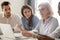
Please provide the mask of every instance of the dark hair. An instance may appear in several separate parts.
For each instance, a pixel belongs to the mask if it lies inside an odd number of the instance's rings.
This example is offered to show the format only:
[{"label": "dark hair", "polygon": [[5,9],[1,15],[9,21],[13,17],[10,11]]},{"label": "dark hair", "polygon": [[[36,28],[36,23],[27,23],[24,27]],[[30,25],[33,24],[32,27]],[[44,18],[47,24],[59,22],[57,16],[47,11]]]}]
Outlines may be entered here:
[{"label": "dark hair", "polygon": [[60,1],[58,4],[58,10],[60,10]]},{"label": "dark hair", "polygon": [[2,2],[1,7],[3,10],[3,6],[6,6],[10,4],[8,1],[3,1],[5,2]]},{"label": "dark hair", "polygon": [[60,5],[60,2],[59,3]]},{"label": "dark hair", "polygon": [[32,19],[33,19],[32,9],[29,7],[31,6],[25,5],[21,8],[21,13],[23,17],[25,17],[23,12],[24,8],[25,10],[26,8],[31,10],[31,15],[29,19],[28,20],[28,25],[29,27],[33,27],[33,23]]}]

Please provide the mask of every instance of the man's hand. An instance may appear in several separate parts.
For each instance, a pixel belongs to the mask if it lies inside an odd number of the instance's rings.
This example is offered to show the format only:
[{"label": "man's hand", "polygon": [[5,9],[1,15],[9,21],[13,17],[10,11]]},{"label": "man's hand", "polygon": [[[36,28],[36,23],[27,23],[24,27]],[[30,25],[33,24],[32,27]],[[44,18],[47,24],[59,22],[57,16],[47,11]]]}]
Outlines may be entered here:
[{"label": "man's hand", "polygon": [[39,34],[41,35],[38,37],[38,40],[56,40],[48,36],[44,35]]}]

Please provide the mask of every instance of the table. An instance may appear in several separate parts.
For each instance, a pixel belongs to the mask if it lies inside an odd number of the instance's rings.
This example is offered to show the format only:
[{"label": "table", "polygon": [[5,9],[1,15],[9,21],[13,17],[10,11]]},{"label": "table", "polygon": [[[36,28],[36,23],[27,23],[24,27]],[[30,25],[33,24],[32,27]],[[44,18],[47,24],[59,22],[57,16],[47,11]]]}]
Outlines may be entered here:
[{"label": "table", "polygon": [[[23,38],[23,36],[19,33],[14,33],[16,40],[39,40],[36,38],[30,38],[32,37],[28,38]],[[3,38],[3,35],[0,35],[0,36],[0,40],[4,40],[2,39],[1,38]],[[55,40],[60,40],[60,39],[55,38],[57,39]],[[10,38],[9,40],[11,40]],[[20,35],[20,36],[19,37],[19,35]],[[8,39],[8,38],[7,37],[7,39]],[[12,38],[12,40],[13,40],[13,39]]]},{"label": "table", "polygon": [[[37,38],[33,38],[29,37],[30,38],[22,36],[22,34],[18,33],[14,33],[14,37],[15,36],[16,40],[31,40],[37,40]],[[15,40],[13,39],[8,38],[4,38],[4,36],[2,35],[0,35],[0,40],[7,40],[5,39],[9,40]]]},{"label": "table", "polygon": [[37,40],[37,38],[27,37],[24,36],[20,33],[14,33],[15,36],[17,40]]}]

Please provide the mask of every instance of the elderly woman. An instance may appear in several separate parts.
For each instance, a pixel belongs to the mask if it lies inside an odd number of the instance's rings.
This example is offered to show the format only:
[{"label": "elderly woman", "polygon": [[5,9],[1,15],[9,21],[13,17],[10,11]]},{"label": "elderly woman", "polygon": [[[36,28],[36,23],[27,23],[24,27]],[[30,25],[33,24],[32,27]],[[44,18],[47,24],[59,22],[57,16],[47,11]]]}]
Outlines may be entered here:
[{"label": "elderly woman", "polygon": [[57,19],[52,16],[53,13],[50,5],[48,4],[50,3],[42,3],[38,6],[40,13],[40,14],[42,18],[39,23],[37,27],[34,29],[37,29],[39,34],[40,34],[38,38],[40,40],[55,40],[53,38],[47,37],[58,27],[58,23]]},{"label": "elderly woman", "polygon": [[40,12],[41,18],[40,22],[39,23],[36,28],[38,30],[39,34],[48,35],[54,31],[58,26],[58,20],[52,16],[53,14],[51,7],[49,4],[50,3],[41,3],[38,7]]},{"label": "elderly woman", "polygon": [[[55,29],[56,30],[51,33],[50,34],[49,36],[43,35],[41,36],[45,37],[45,39],[41,37],[40,38],[41,34],[38,38],[40,40],[42,39],[43,40],[49,39],[47,40],[58,40],[58,37],[60,40],[60,26],[59,26]],[[58,8],[58,13],[60,17],[60,3],[59,1]]]}]

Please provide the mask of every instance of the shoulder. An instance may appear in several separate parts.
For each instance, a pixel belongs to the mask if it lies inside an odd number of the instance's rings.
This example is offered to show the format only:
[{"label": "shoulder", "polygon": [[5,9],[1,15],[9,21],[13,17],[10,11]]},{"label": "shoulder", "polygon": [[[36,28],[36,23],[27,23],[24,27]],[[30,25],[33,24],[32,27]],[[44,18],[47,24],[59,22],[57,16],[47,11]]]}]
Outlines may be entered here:
[{"label": "shoulder", "polygon": [[37,16],[33,15],[33,18],[39,18]]},{"label": "shoulder", "polygon": [[60,25],[59,24],[57,18],[53,17],[52,18],[50,22],[51,22],[53,26],[53,24],[56,26]]},{"label": "shoulder", "polygon": [[21,16],[21,20],[24,20],[26,18],[22,17]]},{"label": "shoulder", "polygon": [[17,17],[19,16],[15,14],[11,14],[12,17]]},{"label": "shoulder", "polygon": [[39,18],[37,16],[33,15],[33,20],[38,20],[39,22]]},{"label": "shoulder", "polygon": [[52,18],[53,21],[58,21],[57,18],[53,17]]},{"label": "shoulder", "polygon": [[13,18],[15,18],[19,19],[21,17],[15,14],[11,14],[12,19]]},{"label": "shoulder", "polygon": [[25,17],[21,17],[22,22],[26,22],[26,18]]}]

